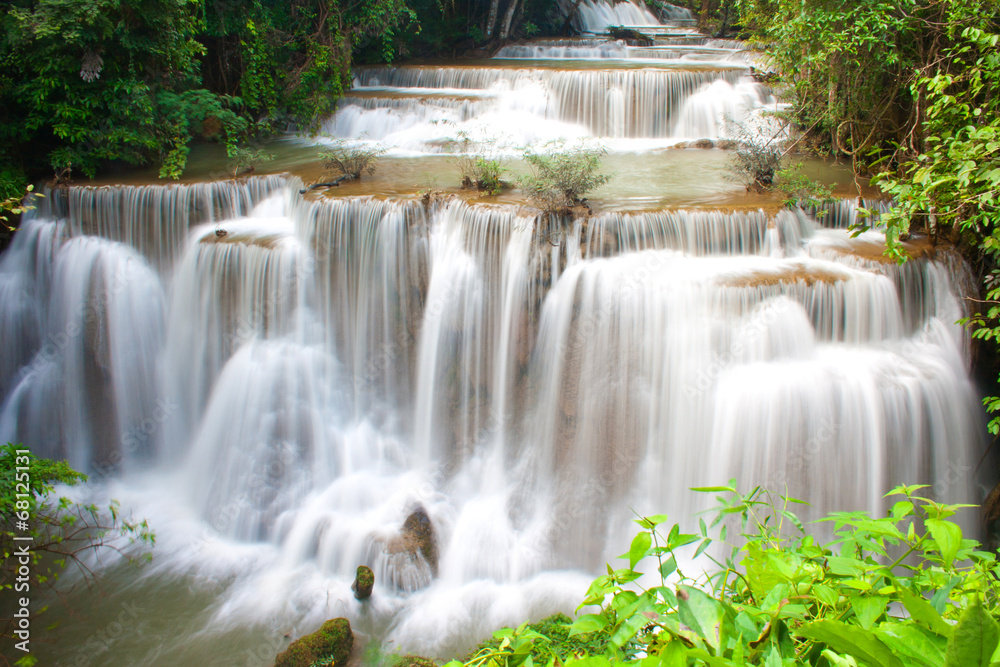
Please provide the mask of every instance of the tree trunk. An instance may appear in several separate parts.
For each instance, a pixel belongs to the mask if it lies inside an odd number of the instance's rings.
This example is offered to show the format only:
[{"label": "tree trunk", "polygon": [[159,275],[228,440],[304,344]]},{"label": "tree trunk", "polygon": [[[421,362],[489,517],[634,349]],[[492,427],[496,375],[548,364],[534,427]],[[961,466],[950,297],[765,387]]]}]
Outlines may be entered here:
[{"label": "tree trunk", "polygon": [[501,29],[500,36],[500,40],[506,40],[509,34],[513,18],[516,10],[519,4],[519,0],[510,0]]},{"label": "tree trunk", "polygon": [[490,11],[484,33],[487,40],[489,40],[493,35],[495,29],[499,7],[499,0],[491,0]]}]

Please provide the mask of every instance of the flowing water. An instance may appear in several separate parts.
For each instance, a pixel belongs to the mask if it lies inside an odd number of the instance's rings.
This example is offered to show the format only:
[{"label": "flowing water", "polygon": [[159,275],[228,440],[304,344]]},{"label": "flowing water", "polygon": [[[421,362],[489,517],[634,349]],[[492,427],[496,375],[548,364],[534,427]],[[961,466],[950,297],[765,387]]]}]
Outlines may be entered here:
[{"label": "flowing water", "polygon": [[[273,176],[192,185],[76,187],[50,193],[0,260],[0,439],[29,444],[40,456],[63,457],[93,476],[79,498],[115,499],[152,523],[158,535],[152,564],[93,563],[105,574],[106,590],[71,594],[78,615],[53,607],[57,642],[36,647],[45,665],[268,665],[290,640],[334,616],[347,616],[359,633],[381,641],[382,649],[450,657],[499,626],[574,608],[591,577],[628,544],[631,512],[665,512],[684,522],[705,505],[688,487],[727,481],[784,489],[812,503],[811,511],[884,508],[881,495],[894,484],[922,482],[949,502],[977,499],[973,475],[983,447],[981,409],[968,373],[968,337],[958,325],[969,274],[956,254],[913,241],[915,259],[901,266],[883,260],[878,230],[851,237],[857,204],[843,200],[823,211],[678,209],[656,192],[657,149],[681,141],[726,138],[725,114],[753,115],[775,102],[766,88],[746,77],[746,57],[730,46],[665,35],[659,48],[641,49],[594,38],[544,41],[505,49],[495,61],[358,69],[355,88],[320,136],[385,143],[389,170],[431,159],[469,134],[538,147],[553,137],[600,139],[613,149],[608,162],[632,165],[635,211],[594,199],[596,212],[560,228],[512,198],[490,204],[449,196],[302,196],[298,177]],[[409,516],[430,519],[434,549],[419,551],[403,528]],[[359,563],[376,571],[375,595],[362,604],[349,588]],[[695,163],[722,159],[717,151],[681,151]],[[590,14],[633,9],[583,2]],[[682,20],[660,32],[690,30]]]}]

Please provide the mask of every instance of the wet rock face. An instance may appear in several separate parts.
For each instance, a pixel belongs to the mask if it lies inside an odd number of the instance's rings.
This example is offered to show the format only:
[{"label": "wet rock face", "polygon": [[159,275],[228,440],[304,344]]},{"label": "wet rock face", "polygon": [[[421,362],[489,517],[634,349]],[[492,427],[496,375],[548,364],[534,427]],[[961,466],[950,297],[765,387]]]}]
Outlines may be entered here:
[{"label": "wet rock face", "polygon": [[352,585],[352,590],[356,599],[361,600],[366,600],[371,596],[374,583],[374,575],[372,570],[366,566],[362,565],[357,568],[355,580]]},{"label": "wet rock face", "polygon": [[328,621],[318,630],[295,641],[282,653],[276,657],[275,667],[310,667],[315,664],[328,664],[334,667],[345,667],[353,646],[353,634],[348,620],[344,618],[336,618]]},{"label": "wet rock face", "polygon": [[434,529],[430,518],[423,506],[418,506],[406,517],[399,536],[390,541],[386,548],[388,554],[408,553],[412,556],[420,556],[427,563],[433,575],[437,576],[438,566],[438,554]]}]

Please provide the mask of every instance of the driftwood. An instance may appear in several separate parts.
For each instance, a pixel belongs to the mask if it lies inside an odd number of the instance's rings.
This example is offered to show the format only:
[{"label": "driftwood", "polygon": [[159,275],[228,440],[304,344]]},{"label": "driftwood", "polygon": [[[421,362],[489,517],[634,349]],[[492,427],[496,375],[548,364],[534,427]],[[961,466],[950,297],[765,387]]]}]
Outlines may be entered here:
[{"label": "driftwood", "polygon": [[342,181],[351,179],[350,175],[345,174],[330,182],[318,183],[311,185],[304,189],[300,189],[300,194],[304,194],[312,190],[323,187],[338,187]]}]

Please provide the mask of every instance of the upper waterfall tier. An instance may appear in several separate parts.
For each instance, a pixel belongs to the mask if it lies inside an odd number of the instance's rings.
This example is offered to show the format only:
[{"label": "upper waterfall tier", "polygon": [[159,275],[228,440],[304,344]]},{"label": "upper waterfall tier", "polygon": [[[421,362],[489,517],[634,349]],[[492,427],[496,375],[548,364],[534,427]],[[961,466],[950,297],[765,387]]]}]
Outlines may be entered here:
[{"label": "upper waterfall tier", "polygon": [[664,22],[683,25],[691,24],[695,21],[689,10],[666,3],[661,3],[660,16],[655,15],[646,4],[640,1],[630,0],[616,2],[612,0],[584,0],[578,3],[563,2],[564,11],[576,11],[572,17],[572,24],[579,31],[585,33],[603,33],[613,26],[641,26],[645,27],[664,26]]},{"label": "upper waterfall tier", "polygon": [[617,139],[637,138],[672,141],[697,138],[715,139],[729,136],[728,119],[744,119],[755,110],[774,103],[767,89],[745,78],[742,65],[706,67],[694,61],[679,69],[676,60],[664,68],[566,68],[555,61],[544,67],[502,67],[490,62],[482,65],[442,66],[364,67],[355,72],[355,89],[341,102],[339,112],[324,126],[327,133],[338,137],[375,139],[391,147],[422,152],[447,152],[462,131],[478,140],[491,140],[516,146],[536,145],[552,139],[588,137]]}]

